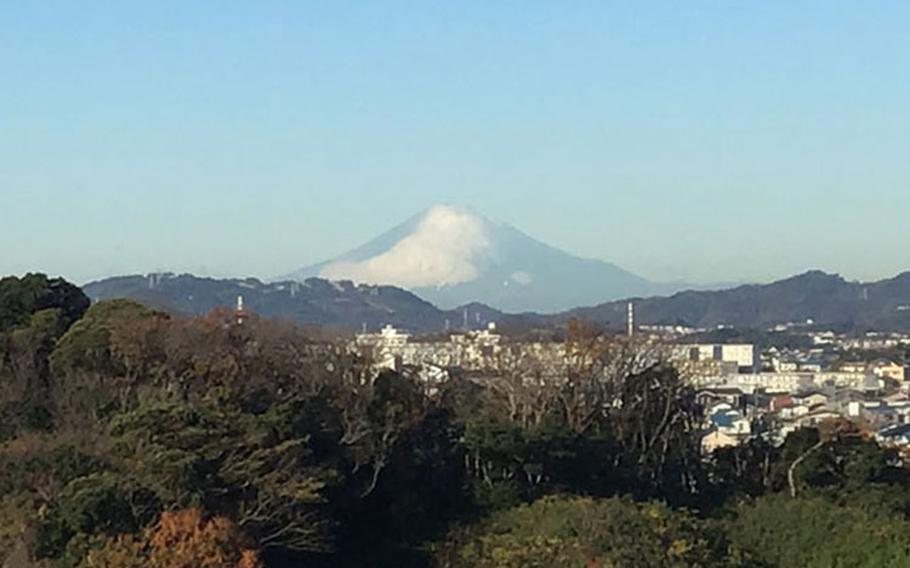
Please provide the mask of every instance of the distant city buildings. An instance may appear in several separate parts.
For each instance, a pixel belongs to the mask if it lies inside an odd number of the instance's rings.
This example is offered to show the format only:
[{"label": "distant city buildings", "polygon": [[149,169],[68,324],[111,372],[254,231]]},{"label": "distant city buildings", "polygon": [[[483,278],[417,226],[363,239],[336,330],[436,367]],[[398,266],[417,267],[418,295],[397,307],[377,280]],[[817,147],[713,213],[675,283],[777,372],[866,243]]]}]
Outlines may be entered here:
[{"label": "distant city buildings", "polygon": [[565,376],[567,360],[564,344],[555,342],[504,342],[494,323],[490,323],[485,329],[448,334],[443,338],[420,339],[387,325],[377,333],[364,333],[356,336],[352,348],[369,361],[376,371],[384,369],[400,371],[409,369],[425,381],[436,382],[447,380],[453,371],[501,373],[506,372],[523,372],[547,381],[558,381]]},{"label": "distant city buildings", "polygon": [[[788,324],[771,329],[784,329],[786,337],[803,336],[803,340],[782,342],[762,349],[753,343],[685,342],[699,331],[681,326],[635,326],[633,306],[629,305],[626,334],[635,334],[635,341],[653,347],[655,356],[672,364],[696,392],[696,399],[704,411],[702,447],[706,454],[718,448],[738,445],[757,436],[780,444],[790,432],[834,419],[857,420],[879,432],[880,443],[893,445],[910,444],[910,399],[904,362],[882,357],[852,358],[857,355],[910,345],[910,338],[895,334],[872,334],[856,339],[834,333],[813,331],[810,324]],[[492,377],[509,370],[529,373],[555,383],[567,380],[569,354],[564,342],[525,342],[504,339],[493,324],[486,328],[434,338],[418,338],[388,325],[378,332],[359,334],[351,345],[377,369],[412,370],[430,384],[448,380],[454,370]]]},{"label": "distant city buildings", "polygon": [[714,361],[735,364],[739,372],[746,373],[753,373],[760,370],[760,359],[758,349],[753,344],[683,344],[673,347],[673,358],[677,360],[697,362]]}]

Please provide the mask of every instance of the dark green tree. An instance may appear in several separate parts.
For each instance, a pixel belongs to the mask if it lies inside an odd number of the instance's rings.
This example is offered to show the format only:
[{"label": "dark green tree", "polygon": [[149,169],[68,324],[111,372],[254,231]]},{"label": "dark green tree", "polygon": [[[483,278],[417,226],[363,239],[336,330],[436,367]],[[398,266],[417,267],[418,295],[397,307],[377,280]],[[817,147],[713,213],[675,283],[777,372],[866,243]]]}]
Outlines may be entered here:
[{"label": "dark green tree", "polygon": [[733,557],[754,565],[805,568],[838,566],[843,567],[897,567],[910,565],[910,527],[906,519],[881,512],[875,513],[852,507],[845,507],[819,497],[802,497],[794,499],[784,492],[742,504],[736,511],[736,515],[725,522]]},{"label": "dark green tree", "polygon": [[479,523],[453,529],[446,541],[436,547],[438,565],[445,567],[547,568],[555,566],[618,567],[661,566],[672,567],[720,565],[725,559],[711,548],[711,540],[698,519],[656,503],[635,503],[628,499],[614,498],[599,500],[587,498],[554,496],[541,499],[532,504],[499,512]]}]

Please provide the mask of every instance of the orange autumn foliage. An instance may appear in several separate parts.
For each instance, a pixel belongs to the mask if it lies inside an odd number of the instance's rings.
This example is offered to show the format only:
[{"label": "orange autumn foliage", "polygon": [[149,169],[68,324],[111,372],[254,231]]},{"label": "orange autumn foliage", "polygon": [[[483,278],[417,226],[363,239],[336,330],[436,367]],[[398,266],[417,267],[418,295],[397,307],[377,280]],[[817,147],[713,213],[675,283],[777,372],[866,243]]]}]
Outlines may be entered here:
[{"label": "orange autumn foliage", "polygon": [[83,563],[84,568],[106,567],[111,568],[226,568],[264,568],[259,555],[250,545],[243,533],[231,520],[221,516],[207,516],[197,507],[174,512],[164,512],[156,525],[147,531],[138,539],[128,536],[106,542],[104,547],[91,551]]}]

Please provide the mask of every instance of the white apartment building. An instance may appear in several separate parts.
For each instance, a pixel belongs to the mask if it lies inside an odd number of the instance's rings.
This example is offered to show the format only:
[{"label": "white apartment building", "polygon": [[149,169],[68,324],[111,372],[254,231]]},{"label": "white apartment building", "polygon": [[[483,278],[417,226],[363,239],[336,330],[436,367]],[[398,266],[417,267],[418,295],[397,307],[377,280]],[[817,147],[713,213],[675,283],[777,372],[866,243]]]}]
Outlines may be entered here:
[{"label": "white apartment building", "polygon": [[754,373],[760,369],[760,358],[758,350],[754,344],[681,344],[673,347],[673,358],[678,360],[697,361],[719,361],[735,363],[741,372]]},{"label": "white apartment building", "polygon": [[882,388],[883,382],[871,373],[823,372],[799,372],[734,374],[714,376],[697,376],[690,379],[697,388],[737,388],[749,395],[759,390],[767,393],[798,393],[817,388],[829,387],[865,391],[873,391]]}]

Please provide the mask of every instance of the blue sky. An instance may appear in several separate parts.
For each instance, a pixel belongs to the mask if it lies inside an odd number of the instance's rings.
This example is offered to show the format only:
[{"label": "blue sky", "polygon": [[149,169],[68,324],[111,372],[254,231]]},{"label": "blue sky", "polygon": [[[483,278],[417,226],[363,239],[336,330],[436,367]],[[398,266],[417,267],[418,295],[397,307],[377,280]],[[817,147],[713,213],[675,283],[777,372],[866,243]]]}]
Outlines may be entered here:
[{"label": "blue sky", "polygon": [[350,249],[435,202],[465,204],[574,254],[608,260],[653,279],[698,281],[767,280],[813,267],[839,272],[851,278],[879,278],[910,268],[905,228],[910,205],[910,2],[530,2],[197,2],[6,2],[0,5],[0,107],[0,274],[42,270],[81,282],[106,275],[166,269],[217,275],[277,275]]}]

